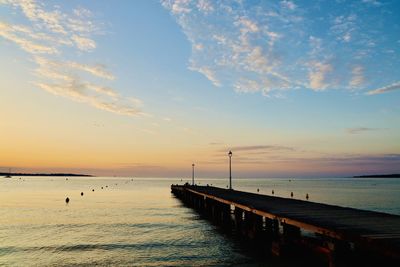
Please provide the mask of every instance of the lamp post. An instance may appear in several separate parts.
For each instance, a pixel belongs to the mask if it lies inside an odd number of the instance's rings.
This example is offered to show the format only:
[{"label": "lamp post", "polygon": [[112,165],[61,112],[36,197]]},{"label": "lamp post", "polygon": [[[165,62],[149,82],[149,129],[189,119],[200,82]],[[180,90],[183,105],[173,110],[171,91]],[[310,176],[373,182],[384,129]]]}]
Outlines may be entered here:
[{"label": "lamp post", "polygon": [[192,163],[192,185],[194,185],[194,169],[195,165],[196,164]]},{"label": "lamp post", "polygon": [[232,151],[229,151],[228,155],[229,157],[229,189],[232,190],[232,176],[231,169],[231,165]]}]

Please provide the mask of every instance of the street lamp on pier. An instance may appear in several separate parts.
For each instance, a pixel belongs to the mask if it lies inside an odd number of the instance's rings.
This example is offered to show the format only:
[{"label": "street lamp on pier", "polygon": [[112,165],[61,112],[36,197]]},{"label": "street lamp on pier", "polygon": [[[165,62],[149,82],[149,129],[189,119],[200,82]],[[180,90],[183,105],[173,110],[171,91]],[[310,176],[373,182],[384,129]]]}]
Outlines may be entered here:
[{"label": "street lamp on pier", "polygon": [[231,165],[232,151],[229,151],[228,155],[229,157],[229,189],[232,190],[232,178]]},{"label": "street lamp on pier", "polygon": [[195,165],[196,164],[192,163],[192,185],[194,185],[194,169]]}]

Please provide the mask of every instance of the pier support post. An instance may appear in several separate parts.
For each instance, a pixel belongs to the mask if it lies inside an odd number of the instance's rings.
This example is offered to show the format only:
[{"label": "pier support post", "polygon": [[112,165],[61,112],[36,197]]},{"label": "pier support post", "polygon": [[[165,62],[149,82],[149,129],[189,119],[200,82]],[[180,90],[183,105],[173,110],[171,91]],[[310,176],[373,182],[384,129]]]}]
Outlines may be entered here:
[{"label": "pier support post", "polygon": [[222,220],[221,225],[226,229],[231,229],[232,225],[231,211],[231,207],[230,205],[221,203]]},{"label": "pier support post", "polygon": [[204,197],[202,196],[200,196],[198,200],[198,209],[200,212],[200,213],[204,212]]},{"label": "pier support post", "polygon": [[361,258],[360,256],[361,261],[355,261],[353,253],[351,253],[351,247],[349,243],[344,241],[338,240],[333,241],[335,242],[330,242],[328,246],[328,247],[331,252],[330,258],[329,267],[338,267],[345,266],[350,263],[357,264],[357,263],[361,265],[368,266],[368,262],[362,262],[367,257],[363,257],[367,255],[363,255]]},{"label": "pier support post", "polygon": [[236,228],[238,232],[240,232],[242,227],[243,221],[243,210],[235,206],[234,210],[235,224],[235,228]]},{"label": "pier support post", "polygon": [[283,229],[282,244],[281,253],[287,256],[293,256],[298,254],[299,250],[297,249],[299,246],[299,241],[301,237],[301,233],[300,228],[297,227],[289,224],[283,223],[282,224]]},{"label": "pier support post", "polygon": [[252,213],[254,212],[245,211],[245,217],[244,221],[243,234],[248,238],[255,241],[260,237],[262,229],[263,222],[262,220],[262,216]]},{"label": "pier support post", "polygon": [[222,220],[222,206],[220,202],[214,200],[213,203],[213,217],[215,223],[220,224]]},{"label": "pier support post", "polygon": [[204,213],[206,216],[210,216],[211,214],[211,205],[210,200],[212,199],[206,198],[204,200]]}]

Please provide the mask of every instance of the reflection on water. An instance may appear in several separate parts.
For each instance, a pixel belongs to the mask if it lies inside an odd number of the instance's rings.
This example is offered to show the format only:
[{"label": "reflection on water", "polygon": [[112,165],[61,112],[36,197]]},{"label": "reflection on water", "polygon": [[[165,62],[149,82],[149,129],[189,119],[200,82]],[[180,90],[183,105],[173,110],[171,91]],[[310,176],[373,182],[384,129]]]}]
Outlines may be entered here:
[{"label": "reflection on water", "polygon": [[[237,244],[223,235],[219,234],[215,226],[202,219],[193,211],[185,207],[170,194],[170,183],[181,183],[179,179],[144,179],[112,178],[80,178],[27,177],[23,179],[0,179],[0,264],[19,266],[24,265],[56,266],[78,264],[155,266],[166,265],[256,265],[265,263],[250,256]],[[292,191],[295,198],[305,199],[306,194],[310,194],[310,201],[315,201],[400,214],[400,184],[398,180],[392,179],[289,179],[235,179],[233,186],[237,189],[268,194],[274,189],[275,195],[289,197]],[[196,182],[225,187],[228,181],[219,179],[203,179]],[[67,196],[70,200],[69,204],[64,203]]]}]

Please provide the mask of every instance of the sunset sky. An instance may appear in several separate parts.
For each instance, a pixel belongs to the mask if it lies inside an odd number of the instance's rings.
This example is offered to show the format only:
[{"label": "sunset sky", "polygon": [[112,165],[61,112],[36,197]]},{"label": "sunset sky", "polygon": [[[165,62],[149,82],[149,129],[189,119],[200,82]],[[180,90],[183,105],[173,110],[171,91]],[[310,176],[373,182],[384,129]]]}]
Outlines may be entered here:
[{"label": "sunset sky", "polygon": [[108,175],[163,177],[190,176],[192,162],[196,163],[196,175],[204,177],[226,177],[228,169],[228,151],[232,149],[233,177],[332,177],[371,173],[400,173],[400,1],[369,0],[349,1],[342,0],[312,1],[225,1],[191,0],[159,1],[70,1],[0,0],[0,171],[29,172],[73,172]]}]

